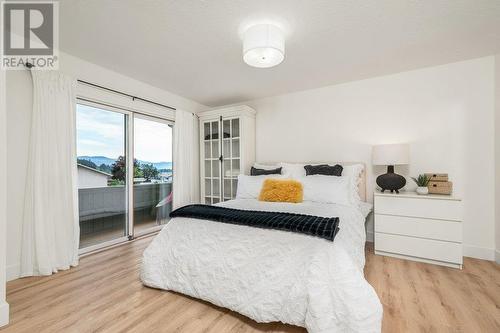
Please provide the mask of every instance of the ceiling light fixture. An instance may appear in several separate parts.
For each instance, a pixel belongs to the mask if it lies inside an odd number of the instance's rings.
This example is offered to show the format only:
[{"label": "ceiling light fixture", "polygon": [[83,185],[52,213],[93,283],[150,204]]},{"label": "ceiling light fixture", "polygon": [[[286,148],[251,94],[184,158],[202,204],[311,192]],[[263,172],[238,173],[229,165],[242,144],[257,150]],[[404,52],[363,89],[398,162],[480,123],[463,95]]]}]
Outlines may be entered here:
[{"label": "ceiling light fixture", "polygon": [[243,59],[249,66],[260,68],[267,68],[275,66],[279,64],[284,60],[285,50],[285,40],[283,31],[275,25],[269,24],[258,24],[248,28],[243,35]]}]

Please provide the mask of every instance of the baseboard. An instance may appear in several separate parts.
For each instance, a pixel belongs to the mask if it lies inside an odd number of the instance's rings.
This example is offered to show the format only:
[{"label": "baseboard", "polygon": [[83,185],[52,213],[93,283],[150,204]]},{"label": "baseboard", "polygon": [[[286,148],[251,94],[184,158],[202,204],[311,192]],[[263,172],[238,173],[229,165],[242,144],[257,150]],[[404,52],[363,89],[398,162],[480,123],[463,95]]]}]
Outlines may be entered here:
[{"label": "baseboard", "polygon": [[406,260],[409,260],[421,262],[438,265],[460,269],[462,269],[462,264],[445,262],[437,260],[428,259],[411,256],[406,255],[402,255],[389,252],[375,250],[374,252],[376,255],[380,255],[393,257]]},{"label": "baseboard", "polygon": [[493,249],[474,246],[472,246],[464,244],[463,247],[463,254],[465,257],[469,257],[479,259],[493,261],[495,260],[495,250]]},{"label": "baseboard", "polygon": [[7,325],[9,322],[9,305],[8,303],[4,301],[0,301],[0,327]]},{"label": "baseboard", "polygon": [[495,260],[497,264],[500,264],[500,250],[496,250],[495,253]]},{"label": "baseboard", "polygon": [[11,281],[20,278],[20,264],[15,264],[17,265],[11,265],[6,267],[6,281]]}]

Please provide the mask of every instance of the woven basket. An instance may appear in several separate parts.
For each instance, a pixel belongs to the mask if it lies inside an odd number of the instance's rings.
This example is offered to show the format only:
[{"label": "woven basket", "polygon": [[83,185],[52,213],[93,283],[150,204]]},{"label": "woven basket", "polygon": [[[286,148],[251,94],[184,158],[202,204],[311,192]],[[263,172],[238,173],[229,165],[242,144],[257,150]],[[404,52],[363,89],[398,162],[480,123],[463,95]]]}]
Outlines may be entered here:
[{"label": "woven basket", "polygon": [[425,173],[425,176],[430,178],[430,181],[443,182],[448,182],[448,174],[446,173]]},{"label": "woven basket", "polygon": [[452,182],[446,181],[430,181],[428,184],[429,193],[431,194],[435,194],[450,195],[452,192],[453,186]]}]

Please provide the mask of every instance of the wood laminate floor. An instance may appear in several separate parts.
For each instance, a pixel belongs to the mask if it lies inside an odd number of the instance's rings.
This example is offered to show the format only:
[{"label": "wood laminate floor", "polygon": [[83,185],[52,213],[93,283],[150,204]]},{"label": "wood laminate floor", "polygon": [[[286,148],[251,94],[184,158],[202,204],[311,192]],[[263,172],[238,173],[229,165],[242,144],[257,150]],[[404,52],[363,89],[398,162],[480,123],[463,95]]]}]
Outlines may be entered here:
[{"label": "wood laminate floor", "polygon": [[[301,328],[277,323],[259,324],[239,314],[179,294],[147,288],[141,285],[138,275],[141,254],[152,238],[146,238],[109,250],[83,258],[78,267],[49,277],[37,277],[20,279],[7,283],[7,299],[11,308],[11,323],[0,331],[5,332],[186,332],[192,333],[201,332],[306,332]],[[367,263],[364,274],[377,292],[384,306],[383,332],[500,332],[500,266],[492,262],[465,258],[463,271],[455,269],[373,255],[373,250],[367,247]]]}]

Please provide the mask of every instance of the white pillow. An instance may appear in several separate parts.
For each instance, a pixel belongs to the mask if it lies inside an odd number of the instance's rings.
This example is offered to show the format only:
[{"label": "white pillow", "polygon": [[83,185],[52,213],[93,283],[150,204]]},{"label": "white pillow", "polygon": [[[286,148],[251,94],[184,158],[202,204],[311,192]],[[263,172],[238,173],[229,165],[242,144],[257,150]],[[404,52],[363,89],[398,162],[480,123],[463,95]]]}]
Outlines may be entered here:
[{"label": "white pillow", "polygon": [[[350,185],[349,189],[350,197],[350,201],[352,205],[358,205],[361,200],[358,191],[358,185],[360,181],[360,176],[364,169],[363,164],[355,164],[351,165],[343,165],[342,177],[348,177],[350,180]],[[282,163],[283,162],[278,165],[282,167],[282,174],[284,178],[299,179],[306,177],[306,172],[304,168],[305,164]],[[331,177],[335,178],[338,176],[324,176],[327,177]],[[275,169],[275,166],[271,167]]]},{"label": "white pillow", "polygon": [[355,164],[351,165],[343,166],[342,177],[346,177],[350,178],[350,200],[353,205],[358,205],[361,201],[358,190],[358,186],[361,179],[360,178],[361,174],[365,167],[361,164]]},{"label": "white pillow", "polygon": [[304,201],[311,201],[323,203],[333,203],[345,205],[352,205],[350,189],[351,185],[351,181],[349,177],[345,177],[318,175],[312,175],[310,176],[306,176],[299,179],[303,186],[303,197]]},{"label": "white pillow", "polygon": [[259,169],[269,170],[273,170],[278,168],[281,166],[277,165],[267,165],[258,163],[254,163],[253,167]]},{"label": "white pillow", "polygon": [[282,178],[282,176],[277,174],[269,175],[251,176],[239,174],[238,177],[238,181],[236,197],[238,199],[254,199],[258,198],[264,181],[265,179],[272,178],[276,179],[278,178]]},{"label": "white pillow", "polygon": [[288,178],[295,179],[299,179],[306,176],[306,172],[304,168],[305,164],[299,164],[283,163],[278,164],[283,168],[282,171],[282,175],[283,175]]}]

